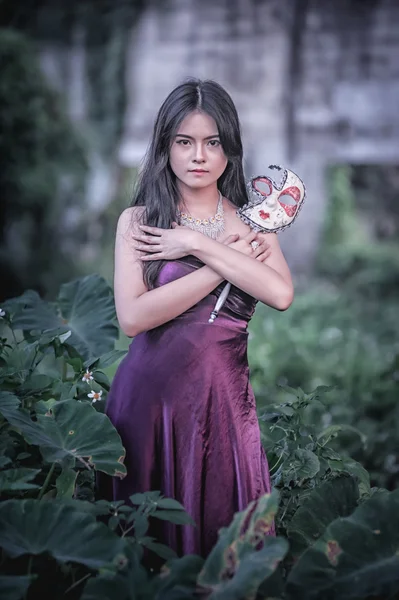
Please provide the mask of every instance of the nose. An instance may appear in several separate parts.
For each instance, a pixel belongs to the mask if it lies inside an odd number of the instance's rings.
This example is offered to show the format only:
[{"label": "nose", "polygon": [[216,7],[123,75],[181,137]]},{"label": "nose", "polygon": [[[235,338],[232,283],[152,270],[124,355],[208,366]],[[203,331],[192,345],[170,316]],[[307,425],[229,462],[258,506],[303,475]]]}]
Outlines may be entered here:
[{"label": "nose", "polygon": [[200,143],[195,146],[194,162],[198,163],[202,163],[205,162],[205,158],[204,151],[203,147],[201,143]]}]

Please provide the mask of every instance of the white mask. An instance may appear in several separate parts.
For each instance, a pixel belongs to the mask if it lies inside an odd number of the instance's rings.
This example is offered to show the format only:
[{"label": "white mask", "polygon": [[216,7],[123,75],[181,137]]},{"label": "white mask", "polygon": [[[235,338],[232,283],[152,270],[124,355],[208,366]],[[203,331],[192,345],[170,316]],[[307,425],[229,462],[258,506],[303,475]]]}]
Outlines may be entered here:
[{"label": "white mask", "polygon": [[[263,233],[281,231],[288,227],[294,222],[305,199],[305,187],[301,179],[293,172],[276,165],[270,165],[268,169],[276,169],[283,172],[282,183],[279,185],[269,177],[265,176],[257,176],[250,179],[247,184],[249,202],[237,211],[237,215],[247,224],[253,229]],[[293,199],[294,203],[287,204],[283,202],[282,196],[289,196]],[[258,187],[262,184],[262,190]]]}]

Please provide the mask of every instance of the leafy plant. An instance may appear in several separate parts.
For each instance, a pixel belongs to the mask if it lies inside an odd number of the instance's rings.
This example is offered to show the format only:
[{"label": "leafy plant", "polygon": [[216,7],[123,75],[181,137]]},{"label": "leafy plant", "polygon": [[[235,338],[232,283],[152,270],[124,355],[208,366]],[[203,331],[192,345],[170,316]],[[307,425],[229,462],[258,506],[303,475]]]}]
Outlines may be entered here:
[{"label": "leafy plant", "polygon": [[[374,593],[386,596],[397,591],[396,531],[390,531],[391,523],[396,527],[398,494],[371,488],[367,471],[346,453],[338,453],[333,446],[341,436],[348,435],[367,445],[367,436],[349,423],[340,425],[322,420],[327,410],[331,410],[332,387],[318,386],[311,394],[282,385],[277,400],[260,415],[261,437],[268,455],[274,491],[250,503],[244,511],[236,514],[231,524],[220,530],[218,542],[208,557],[190,556],[179,557],[152,535],[151,522],[169,521],[178,525],[195,525],[180,503],[154,490],[132,495],[127,502],[95,499],[95,479],[97,470],[118,477],[125,477],[124,450],[117,432],[102,410],[110,383],[104,372],[125,354],[113,349],[117,332],[112,294],[105,281],[94,275],[63,285],[56,302],[48,304],[32,291],[6,303],[0,313],[4,326],[0,346],[0,496],[0,545],[2,549],[0,573],[0,594],[9,598],[29,600],[47,593],[56,599],[119,600],[235,599],[279,598],[283,599],[365,598]],[[145,553],[155,553],[166,563],[159,574],[143,568]],[[384,576],[378,583],[375,573],[378,565],[382,565]],[[367,575],[358,586],[360,570]],[[271,535],[277,525],[278,536]]]},{"label": "leafy plant", "polygon": [[269,461],[272,483],[282,491],[281,504],[278,516],[278,527],[285,533],[289,528],[289,524],[298,508],[307,498],[310,492],[326,480],[332,479],[343,473],[350,474],[357,478],[360,495],[370,495],[370,486],[368,474],[359,463],[337,454],[329,444],[330,440],[348,429],[361,437],[365,442],[363,434],[351,426],[328,426],[323,429],[312,423],[309,418],[314,404],[322,402],[325,395],[331,391],[330,387],[321,386],[308,395],[300,389],[295,390],[287,386],[283,388],[287,395],[286,401],[279,404],[273,404],[268,407],[268,411],[260,415],[262,439]]}]

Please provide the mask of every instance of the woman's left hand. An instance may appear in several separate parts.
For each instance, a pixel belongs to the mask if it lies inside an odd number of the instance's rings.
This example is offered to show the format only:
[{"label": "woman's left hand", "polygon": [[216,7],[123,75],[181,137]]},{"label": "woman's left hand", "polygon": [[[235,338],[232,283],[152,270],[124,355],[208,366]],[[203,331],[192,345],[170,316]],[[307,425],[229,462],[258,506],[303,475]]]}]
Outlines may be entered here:
[{"label": "woman's left hand", "polygon": [[184,257],[190,254],[194,247],[195,237],[199,233],[187,227],[181,226],[176,223],[172,223],[172,229],[165,229],[143,225],[138,226],[144,235],[135,235],[131,236],[136,240],[135,248],[143,254],[139,257],[144,261],[159,260],[172,260]]}]

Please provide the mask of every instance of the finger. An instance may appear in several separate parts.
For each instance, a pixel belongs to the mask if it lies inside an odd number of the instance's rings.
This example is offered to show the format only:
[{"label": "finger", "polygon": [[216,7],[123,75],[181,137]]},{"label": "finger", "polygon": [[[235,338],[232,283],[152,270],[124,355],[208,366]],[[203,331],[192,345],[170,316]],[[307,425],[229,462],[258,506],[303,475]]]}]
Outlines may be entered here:
[{"label": "finger", "polygon": [[147,252],[158,252],[158,253],[163,250],[160,250],[160,245],[142,244],[137,244],[139,245],[135,245],[135,249],[140,251]]},{"label": "finger", "polygon": [[268,244],[262,243],[256,248],[254,252],[256,256],[256,257],[266,252],[267,248],[269,247]]},{"label": "finger", "polygon": [[162,253],[156,253],[154,254],[148,254],[140,257],[140,260],[144,261],[161,260],[165,260],[165,258]]},{"label": "finger", "polygon": [[132,235],[133,239],[139,242],[143,242],[147,244],[160,244],[161,242],[159,237],[147,235]]},{"label": "finger", "polygon": [[257,237],[258,236],[258,232],[251,230],[245,237],[244,239],[250,243],[250,242],[254,241]]},{"label": "finger", "polygon": [[268,248],[258,256],[255,258],[258,260],[263,261],[267,259],[271,254],[271,250],[272,249]]},{"label": "finger", "polygon": [[155,227],[151,227],[146,225],[139,225],[139,229],[147,233],[149,233],[155,236],[161,236],[164,231],[163,229]]},{"label": "finger", "polygon": [[238,233],[234,234],[232,234],[230,235],[221,242],[226,245],[227,245],[232,243],[238,241],[239,237],[240,237]]}]

